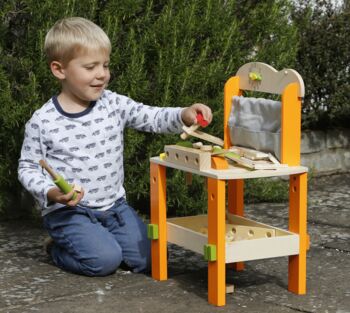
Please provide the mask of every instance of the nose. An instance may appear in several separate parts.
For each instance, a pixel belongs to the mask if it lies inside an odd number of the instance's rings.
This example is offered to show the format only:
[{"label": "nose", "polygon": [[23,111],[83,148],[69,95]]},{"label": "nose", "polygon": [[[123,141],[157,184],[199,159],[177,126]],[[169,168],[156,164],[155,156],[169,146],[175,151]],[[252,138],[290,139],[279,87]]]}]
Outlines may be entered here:
[{"label": "nose", "polygon": [[105,66],[100,66],[98,69],[98,70],[96,74],[96,78],[98,79],[102,79],[106,78],[109,74],[109,69],[104,67]]}]

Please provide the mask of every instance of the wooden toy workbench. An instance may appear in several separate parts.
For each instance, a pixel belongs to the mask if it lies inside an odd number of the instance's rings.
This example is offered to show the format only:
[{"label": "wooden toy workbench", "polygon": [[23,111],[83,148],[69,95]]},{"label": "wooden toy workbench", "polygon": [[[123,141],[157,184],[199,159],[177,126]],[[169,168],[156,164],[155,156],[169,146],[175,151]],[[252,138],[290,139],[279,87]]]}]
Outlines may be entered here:
[{"label": "wooden toy workbench", "polygon": [[[297,294],[304,294],[306,290],[306,254],[309,244],[307,232],[307,168],[299,165],[300,159],[300,107],[303,94],[303,84],[299,75],[296,80],[284,73],[294,70],[284,70],[282,77],[286,77],[285,88],[281,88],[283,109],[281,134],[282,138],[281,155],[281,162],[288,166],[272,170],[251,170],[230,165],[229,168],[223,169],[216,162],[215,158],[211,158],[211,166],[204,169],[193,167],[185,163],[178,163],[156,157],[150,158],[151,208],[151,221],[149,229],[152,240],[152,277],[157,280],[167,280],[167,242],[174,243],[196,252],[203,254],[208,262],[208,303],[219,306],[225,305],[226,297],[226,274],[225,269],[227,263],[234,263],[236,270],[243,270],[245,261],[284,256],[289,256],[288,289]],[[285,230],[277,228],[244,218],[244,206],[243,193],[244,179],[277,176],[290,176],[289,199],[289,229]],[[167,167],[206,177],[207,181],[208,205],[208,215],[174,218],[166,219],[166,171]],[[264,63],[249,63],[242,67],[225,85],[225,118],[224,147],[228,148],[232,144],[226,127],[232,95],[239,95],[242,89],[257,89],[256,82],[252,77],[251,72],[258,72],[258,77],[276,77],[281,74]],[[263,235],[248,240],[227,241],[226,234],[226,222],[242,225],[255,230],[264,228],[270,230]],[[271,86],[260,85],[260,91],[271,92]],[[226,207],[226,185],[227,189],[227,210]],[[208,231],[200,231],[204,226]],[[273,92],[280,92],[273,88]],[[292,119],[292,123],[287,120]]]}]

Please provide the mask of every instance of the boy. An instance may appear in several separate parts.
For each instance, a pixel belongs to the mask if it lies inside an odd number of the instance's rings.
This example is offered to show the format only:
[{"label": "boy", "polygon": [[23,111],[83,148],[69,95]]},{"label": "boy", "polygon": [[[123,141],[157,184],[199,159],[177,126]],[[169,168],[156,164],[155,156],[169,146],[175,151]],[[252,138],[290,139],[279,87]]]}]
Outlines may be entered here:
[{"label": "boy", "polygon": [[[146,226],[125,200],[123,161],[123,127],[132,127],[139,130],[157,133],[181,132],[182,123],[189,125],[195,123],[197,113],[201,113],[209,123],[212,118],[211,110],[203,104],[195,104],[187,108],[162,108],[146,106],[131,99],[105,89],[110,78],[109,61],[111,46],[109,39],[102,29],[90,21],[82,18],[74,17],[58,21],[47,34],[44,47],[52,74],[61,82],[61,91],[58,96],[54,96],[38,110],[33,115],[26,125],[25,136],[19,161],[19,179],[23,185],[35,198],[42,209],[44,225],[53,240],[49,252],[55,264],[62,269],[75,273],[91,276],[103,276],[113,273],[122,263],[135,272],[143,272],[150,268],[150,243],[146,235]],[[40,159],[44,159],[52,168],[63,175],[70,184],[76,183],[84,187],[74,200],[72,191],[66,195],[56,187],[52,180],[39,166]]]}]

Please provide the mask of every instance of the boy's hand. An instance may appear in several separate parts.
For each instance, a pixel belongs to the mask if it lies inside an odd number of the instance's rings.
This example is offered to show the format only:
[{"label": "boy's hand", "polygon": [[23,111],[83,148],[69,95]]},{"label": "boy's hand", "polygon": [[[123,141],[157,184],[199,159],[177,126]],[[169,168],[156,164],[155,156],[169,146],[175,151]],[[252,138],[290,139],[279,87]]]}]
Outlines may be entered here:
[{"label": "boy's hand", "polygon": [[205,120],[210,124],[212,120],[212,114],[211,109],[207,106],[203,104],[199,103],[196,103],[188,107],[183,110],[182,109],[181,117],[186,126],[190,126],[197,123],[197,121],[196,117],[198,113],[202,113],[204,120]]},{"label": "boy's hand", "polygon": [[69,206],[76,206],[84,196],[84,191],[82,187],[80,192],[76,192],[77,194],[76,198],[73,200],[72,198],[75,191],[73,188],[69,193],[65,194],[57,187],[54,187],[48,190],[47,197],[49,202],[54,202],[63,204]]}]

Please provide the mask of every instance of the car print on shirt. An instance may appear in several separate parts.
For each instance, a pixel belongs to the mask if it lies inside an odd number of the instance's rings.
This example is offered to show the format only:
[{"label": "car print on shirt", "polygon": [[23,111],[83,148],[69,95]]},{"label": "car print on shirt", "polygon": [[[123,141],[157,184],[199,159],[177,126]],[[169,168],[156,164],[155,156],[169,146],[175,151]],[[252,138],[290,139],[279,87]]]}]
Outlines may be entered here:
[{"label": "car print on shirt", "polygon": [[105,120],[102,118],[98,118],[93,121],[97,124],[102,122],[103,121]]},{"label": "car print on shirt", "polygon": [[64,116],[60,116],[56,118],[55,121],[60,121],[64,120]]},{"label": "car print on shirt", "polygon": [[86,178],[81,178],[80,181],[82,184],[86,184],[92,181],[90,180],[92,179]]},{"label": "car print on shirt", "polygon": [[39,128],[39,125],[35,123],[32,123],[31,126],[31,128],[35,129],[35,130]]},{"label": "car print on shirt", "polygon": [[82,139],[86,138],[86,135],[84,134],[79,134],[75,135],[75,138],[78,139]]},{"label": "car print on shirt", "polygon": [[106,180],[106,177],[108,176],[104,175],[99,177],[98,176],[97,181],[102,181]]},{"label": "car print on shirt", "polygon": [[85,127],[86,126],[90,126],[92,122],[90,121],[86,121],[88,122],[81,123],[83,124],[81,125]]},{"label": "car print on shirt", "polygon": [[48,133],[53,134],[57,134],[59,132],[59,128],[55,128],[48,131],[50,132]]},{"label": "car print on shirt", "polygon": [[71,124],[67,125],[65,127],[66,130],[71,130],[77,127],[75,126],[77,125]]},{"label": "car print on shirt", "polygon": [[74,147],[70,147],[69,150],[71,152],[75,152],[80,150],[81,149],[77,146],[72,146]]},{"label": "car print on shirt", "polygon": [[62,160],[65,162],[72,162],[74,158],[73,156],[68,156],[70,157],[66,157]]},{"label": "car print on shirt", "polygon": [[97,165],[93,166],[88,168],[88,169],[90,172],[95,171],[99,168],[98,167]]},{"label": "car print on shirt", "polygon": [[96,160],[97,159],[103,158],[105,154],[106,153],[102,152],[95,155]]},{"label": "car print on shirt", "polygon": [[58,141],[61,143],[67,143],[69,141],[69,137],[65,137],[61,139]]},{"label": "car print on shirt", "polygon": [[80,159],[78,160],[82,161],[86,161],[90,159],[90,157],[88,156],[83,156],[78,158]]},{"label": "car print on shirt", "polygon": [[89,194],[93,194],[98,192],[99,190],[99,188],[93,188],[95,189],[90,189],[88,192]]},{"label": "car print on shirt", "polygon": [[86,149],[90,149],[95,148],[96,144],[97,143],[91,143],[85,146]]}]

